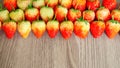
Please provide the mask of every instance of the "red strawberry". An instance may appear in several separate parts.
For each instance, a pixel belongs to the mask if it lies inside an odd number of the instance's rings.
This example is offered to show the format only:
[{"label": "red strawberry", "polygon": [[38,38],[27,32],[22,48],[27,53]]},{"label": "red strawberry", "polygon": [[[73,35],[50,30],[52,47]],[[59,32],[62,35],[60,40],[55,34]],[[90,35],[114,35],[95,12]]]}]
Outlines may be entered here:
[{"label": "red strawberry", "polygon": [[116,9],[117,10],[112,10],[111,15],[112,18],[113,16],[113,19],[120,22],[120,10]]},{"label": "red strawberry", "polygon": [[60,5],[61,5],[66,8],[69,9],[70,9],[72,4],[72,0],[59,0]]},{"label": "red strawberry", "polygon": [[35,21],[35,20],[39,19],[40,12],[39,11],[37,8],[29,8],[25,10],[25,16],[26,20],[30,21],[31,22]]},{"label": "red strawberry", "polygon": [[47,24],[47,31],[50,38],[55,38],[56,34],[57,35],[59,28],[59,22],[57,21],[51,20],[53,21],[48,21]]},{"label": "red strawberry", "polygon": [[74,27],[72,21],[63,21],[60,25],[60,31],[64,39],[66,39],[70,38],[70,37],[72,34]]},{"label": "red strawberry", "polygon": [[53,8],[58,5],[58,0],[45,0],[45,2],[48,6]]},{"label": "red strawberry", "polygon": [[87,11],[83,11],[83,19],[88,21],[89,23],[93,21],[95,18],[95,12],[91,10],[85,10]]},{"label": "red strawberry", "polygon": [[90,24],[85,20],[77,20],[79,21],[75,21],[74,26],[74,31],[75,35],[79,37],[79,38],[83,38],[83,39],[87,37],[90,29]]},{"label": "red strawberry", "polygon": [[33,0],[33,7],[40,9],[41,7],[45,6],[45,1],[43,0]]},{"label": "red strawberry", "polygon": [[115,0],[103,0],[103,3],[102,1],[103,6],[109,9],[110,10],[111,10],[115,9],[117,5],[117,1]]},{"label": "red strawberry", "polygon": [[47,6],[43,7],[40,9],[40,14],[42,19],[46,22],[53,19],[54,13],[54,12],[53,8],[49,7],[45,7]]},{"label": "red strawberry", "polygon": [[87,4],[86,4],[88,9],[91,10],[96,11],[98,7],[99,9],[100,5],[100,1],[98,0],[87,0]]},{"label": "red strawberry", "polygon": [[73,9],[69,9],[67,16],[68,19],[73,22],[77,20],[76,19],[80,18],[81,16],[81,11]]},{"label": "red strawberry", "polygon": [[20,21],[22,22],[18,22],[18,28],[17,26],[18,31],[23,38],[27,38],[31,30],[31,25],[29,21]]},{"label": "red strawberry", "polygon": [[32,30],[34,34],[37,38],[41,38],[42,35],[43,37],[43,35],[46,30],[46,25],[44,21],[33,21],[32,26]]},{"label": "red strawberry", "polygon": [[111,18],[109,9],[102,7],[98,9],[96,13],[96,16],[97,20],[107,21]]},{"label": "red strawberry", "polygon": [[7,10],[11,11],[17,8],[17,0],[3,0],[3,4],[6,9],[7,7]]},{"label": "red strawberry", "polygon": [[80,11],[84,11],[86,8],[86,0],[73,0],[72,4],[74,8],[80,10]]},{"label": "red strawberry", "polygon": [[115,37],[120,30],[120,23],[118,21],[112,20],[110,20],[106,22],[106,30],[105,28],[106,34],[108,37],[109,38],[111,39]]},{"label": "red strawberry", "polygon": [[61,6],[57,6],[55,9],[55,13],[56,19],[60,22],[62,22],[67,16],[68,11],[67,8]]},{"label": "red strawberry", "polygon": [[2,24],[0,20],[0,31],[2,26],[1,27]]},{"label": "red strawberry", "polygon": [[17,22],[11,21],[5,21],[7,22],[3,22],[2,28],[5,33],[7,38],[10,39],[13,37],[16,31],[17,26],[16,23]]},{"label": "red strawberry", "polygon": [[94,38],[99,38],[103,33],[105,29],[105,23],[102,21],[93,21],[92,23],[91,21],[90,28],[91,34],[92,34]]}]

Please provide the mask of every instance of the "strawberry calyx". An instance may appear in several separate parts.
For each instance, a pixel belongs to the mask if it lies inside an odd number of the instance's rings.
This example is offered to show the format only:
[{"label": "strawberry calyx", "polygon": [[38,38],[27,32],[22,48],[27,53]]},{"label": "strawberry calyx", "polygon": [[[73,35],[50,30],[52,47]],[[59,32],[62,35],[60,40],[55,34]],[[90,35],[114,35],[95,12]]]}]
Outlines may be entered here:
[{"label": "strawberry calyx", "polygon": [[111,23],[120,24],[118,21],[114,20],[109,20]]},{"label": "strawberry calyx", "polygon": [[82,21],[85,22],[86,26],[88,23],[88,21],[83,19],[83,17],[80,18],[76,20],[78,21]]}]

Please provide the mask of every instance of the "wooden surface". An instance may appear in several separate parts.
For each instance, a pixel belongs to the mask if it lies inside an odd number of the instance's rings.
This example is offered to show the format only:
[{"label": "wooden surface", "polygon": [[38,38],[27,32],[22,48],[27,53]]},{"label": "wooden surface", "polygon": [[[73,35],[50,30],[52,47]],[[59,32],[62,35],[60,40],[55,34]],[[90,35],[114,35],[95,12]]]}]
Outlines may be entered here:
[{"label": "wooden surface", "polygon": [[7,39],[2,31],[0,31],[0,68],[120,68],[120,36],[119,34],[113,39],[112,40],[108,39],[106,35],[104,33],[101,38],[95,39],[93,38],[89,32],[89,34],[88,38],[84,39],[80,39],[73,34],[71,38],[68,40],[64,40],[59,33],[55,39],[50,39],[46,32],[44,35],[41,39],[36,39],[33,34],[32,32],[27,39],[22,39],[18,33],[16,33],[14,38],[10,40]]}]

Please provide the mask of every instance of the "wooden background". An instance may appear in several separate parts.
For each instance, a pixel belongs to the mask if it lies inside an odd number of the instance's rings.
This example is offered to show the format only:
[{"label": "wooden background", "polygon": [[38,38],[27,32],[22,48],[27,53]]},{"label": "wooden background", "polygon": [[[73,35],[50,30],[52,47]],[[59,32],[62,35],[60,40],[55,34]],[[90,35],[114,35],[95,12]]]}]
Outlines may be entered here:
[{"label": "wooden background", "polygon": [[59,33],[55,39],[50,39],[47,34],[47,31],[41,39],[36,39],[31,31],[30,36],[26,39],[21,38],[19,34],[17,33],[16,33],[14,38],[10,40],[7,39],[2,31],[0,31],[0,68],[120,68],[120,34],[119,34],[113,39],[108,39],[106,35],[104,33],[101,38],[95,39],[93,38],[89,32],[89,34],[88,38],[84,39],[80,39],[73,34],[71,38],[68,40],[64,40]]}]

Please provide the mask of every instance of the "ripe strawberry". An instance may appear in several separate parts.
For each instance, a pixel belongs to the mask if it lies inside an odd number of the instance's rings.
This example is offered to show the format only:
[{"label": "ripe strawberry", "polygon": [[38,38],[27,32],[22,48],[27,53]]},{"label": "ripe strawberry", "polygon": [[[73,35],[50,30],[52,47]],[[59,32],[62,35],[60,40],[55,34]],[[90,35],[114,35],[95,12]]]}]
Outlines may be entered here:
[{"label": "ripe strawberry", "polygon": [[60,5],[68,9],[70,9],[72,4],[72,0],[59,0]]},{"label": "ripe strawberry", "polygon": [[25,16],[26,20],[30,21],[31,22],[35,21],[35,20],[39,19],[40,12],[39,11],[37,8],[29,8],[25,10]]},{"label": "ripe strawberry", "polygon": [[32,4],[32,0],[17,0],[17,5],[20,9],[25,10],[28,6]]},{"label": "ripe strawberry", "polygon": [[7,38],[10,39],[13,37],[16,31],[17,26],[16,23],[17,22],[11,21],[5,21],[7,22],[3,22],[2,28],[5,33]]},{"label": "ripe strawberry", "polygon": [[27,38],[31,30],[31,25],[29,21],[20,21],[22,22],[18,22],[18,31],[23,38]]},{"label": "ripe strawberry", "polygon": [[110,10],[110,11],[116,8],[117,4],[117,1],[115,0],[103,0],[102,4],[104,4],[102,5]]},{"label": "ripe strawberry", "polygon": [[113,19],[120,22],[120,10],[116,9],[117,10],[112,10],[111,15],[112,18],[113,16]]},{"label": "ripe strawberry", "polygon": [[106,30],[105,28],[106,34],[108,37],[109,38],[111,39],[115,37],[120,30],[120,23],[118,21],[112,20],[110,20],[106,22]]},{"label": "ripe strawberry", "polygon": [[73,9],[69,9],[67,16],[68,20],[73,21],[71,22],[77,21],[75,20],[81,17],[81,11]]},{"label": "ripe strawberry", "polygon": [[58,0],[45,0],[45,2],[47,5],[48,6],[53,8],[58,5]]},{"label": "ripe strawberry", "polygon": [[9,11],[7,10],[0,10],[0,21],[3,22],[9,20]]},{"label": "ripe strawberry", "polygon": [[33,0],[33,7],[40,9],[41,7],[45,6],[45,4],[44,0]]},{"label": "ripe strawberry", "polygon": [[20,21],[24,20],[24,11],[20,9],[16,9],[18,10],[15,10],[11,12],[10,13],[9,15],[11,19],[17,22]]},{"label": "ripe strawberry", "polygon": [[73,0],[73,3],[72,4],[74,8],[80,10],[80,11],[84,11],[86,7],[86,0]]},{"label": "ripe strawberry", "polygon": [[85,20],[77,20],[79,21],[75,21],[74,26],[74,31],[75,35],[79,37],[79,38],[83,38],[83,39],[87,37],[90,29],[90,24]]},{"label": "ripe strawberry", "polygon": [[96,11],[98,7],[99,9],[100,5],[100,1],[98,0],[87,0],[87,3],[86,4],[88,9],[91,10]]},{"label": "ripe strawberry", "polygon": [[3,0],[3,4],[5,8],[9,11],[11,11],[17,8],[17,0]]},{"label": "ripe strawberry", "polygon": [[46,25],[44,21],[33,21],[32,26],[32,30],[34,34],[37,38],[40,38],[42,35],[43,37],[43,35],[46,30]]},{"label": "ripe strawberry", "polygon": [[62,22],[67,16],[68,11],[67,8],[61,6],[57,6],[55,9],[55,15],[56,19],[60,22]]},{"label": "ripe strawberry", "polygon": [[52,19],[54,15],[54,10],[50,7],[42,7],[40,11],[41,18],[46,22],[49,20],[53,20]]},{"label": "ripe strawberry", "polygon": [[102,7],[98,9],[96,13],[96,16],[97,20],[107,21],[111,18],[109,9]]},{"label": "ripe strawberry", "polygon": [[85,10],[87,11],[83,11],[83,19],[88,21],[89,23],[93,21],[95,18],[95,12],[91,10]]},{"label": "ripe strawberry", "polygon": [[102,21],[93,21],[92,23],[91,21],[90,28],[91,34],[92,34],[94,38],[99,38],[103,33],[105,29],[105,23]]},{"label": "ripe strawberry", "polygon": [[72,34],[74,27],[72,21],[63,21],[60,25],[60,31],[64,39],[66,39],[70,38],[70,37]]},{"label": "ripe strawberry", "polygon": [[48,21],[47,24],[47,31],[50,38],[55,38],[56,34],[57,35],[59,28],[59,22],[54,20],[50,21]]}]

